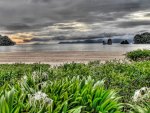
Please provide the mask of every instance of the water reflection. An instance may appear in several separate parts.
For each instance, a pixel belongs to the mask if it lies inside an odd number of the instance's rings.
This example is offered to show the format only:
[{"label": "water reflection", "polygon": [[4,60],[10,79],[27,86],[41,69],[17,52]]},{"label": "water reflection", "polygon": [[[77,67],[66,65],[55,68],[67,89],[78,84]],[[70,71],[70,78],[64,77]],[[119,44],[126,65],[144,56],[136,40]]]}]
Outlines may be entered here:
[{"label": "water reflection", "polygon": [[150,45],[148,44],[132,44],[126,45],[116,44],[110,45],[94,44],[51,44],[47,45],[23,45],[7,46],[1,46],[0,48],[0,52],[43,52],[60,51],[100,51],[98,52],[103,51],[110,52],[108,51],[120,52],[125,51],[123,52],[139,49],[150,49]]}]

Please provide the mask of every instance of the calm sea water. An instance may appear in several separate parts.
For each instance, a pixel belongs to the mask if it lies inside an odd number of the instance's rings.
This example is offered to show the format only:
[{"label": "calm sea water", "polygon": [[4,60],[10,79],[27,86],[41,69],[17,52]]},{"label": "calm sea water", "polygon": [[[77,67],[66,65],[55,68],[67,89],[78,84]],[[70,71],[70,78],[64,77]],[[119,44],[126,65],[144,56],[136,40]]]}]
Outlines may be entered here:
[{"label": "calm sea water", "polygon": [[7,46],[1,46],[0,49],[0,53],[7,52],[44,52],[61,51],[95,51],[104,52],[102,51],[111,52],[109,51],[114,52],[123,52],[121,51],[125,52],[138,49],[150,49],[150,44],[146,44],[142,45],[143,44],[132,44],[126,45],[116,44],[110,45],[94,44],[50,44],[48,45],[23,45]]}]

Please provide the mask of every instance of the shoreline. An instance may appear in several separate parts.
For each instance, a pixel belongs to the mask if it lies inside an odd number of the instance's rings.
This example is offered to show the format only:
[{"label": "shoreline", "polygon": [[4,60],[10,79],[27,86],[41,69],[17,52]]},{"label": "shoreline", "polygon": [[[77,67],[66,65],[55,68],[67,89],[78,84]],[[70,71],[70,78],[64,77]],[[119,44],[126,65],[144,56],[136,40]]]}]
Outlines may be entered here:
[{"label": "shoreline", "polygon": [[18,63],[24,63],[28,64],[35,63],[42,63],[46,64],[59,65],[61,64],[74,62],[79,63],[87,63],[91,61],[103,61],[101,62],[112,60],[123,60],[125,57],[124,52],[105,52],[87,51],[65,51],[61,52],[22,52],[4,53],[0,53],[0,64],[4,64],[9,63],[9,64]]}]

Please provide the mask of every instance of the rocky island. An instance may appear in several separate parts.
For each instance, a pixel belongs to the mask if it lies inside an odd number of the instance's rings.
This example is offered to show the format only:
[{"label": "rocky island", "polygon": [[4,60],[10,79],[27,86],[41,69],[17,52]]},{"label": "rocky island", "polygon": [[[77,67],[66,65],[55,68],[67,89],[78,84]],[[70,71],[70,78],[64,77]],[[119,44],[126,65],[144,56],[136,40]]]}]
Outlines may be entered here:
[{"label": "rocky island", "polygon": [[137,34],[134,38],[134,43],[137,44],[150,44],[150,33],[146,32],[147,33]]},{"label": "rocky island", "polygon": [[129,44],[128,40],[124,40],[119,44]]},{"label": "rocky island", "polygon": [[11,40],[8,36],[1,36],[0,34],[0,46],[11,46],[17,44]]}]

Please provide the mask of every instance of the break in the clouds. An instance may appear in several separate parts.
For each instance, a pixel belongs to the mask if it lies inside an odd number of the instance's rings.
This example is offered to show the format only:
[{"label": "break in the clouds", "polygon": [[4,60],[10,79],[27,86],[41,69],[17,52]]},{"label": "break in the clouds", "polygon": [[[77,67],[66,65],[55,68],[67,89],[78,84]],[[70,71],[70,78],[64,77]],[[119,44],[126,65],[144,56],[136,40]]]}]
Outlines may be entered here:
[{"label": "break in the clouds", "polygon": [[141,31],[148,31],[150,26],[150,0],[0,0],[0,33],[5,35],[9,35],[13,39],[18,42],[25,42],[40,41],[38,42],[45,41],[76,38],[82,37],[97,36],[104,32],[109,33],[135,33]]}]

